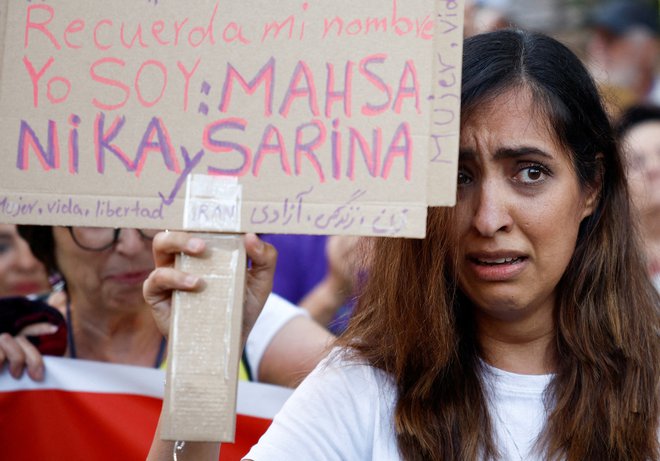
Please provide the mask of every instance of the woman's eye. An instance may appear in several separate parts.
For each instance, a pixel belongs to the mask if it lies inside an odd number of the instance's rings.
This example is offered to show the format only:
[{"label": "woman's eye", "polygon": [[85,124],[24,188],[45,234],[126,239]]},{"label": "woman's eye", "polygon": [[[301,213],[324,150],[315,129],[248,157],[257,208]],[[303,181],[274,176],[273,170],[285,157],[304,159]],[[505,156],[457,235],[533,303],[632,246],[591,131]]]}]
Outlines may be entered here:
[{"label": "woman's eye", "polygon": [[459,169],[457,179],[457,183],[458,187],[466,185],[472,182],[472,178],[464,171],[460,170]]},{"label": "woman's eye", "polygon": [[11,243],[7,242],[0,242],[0,255],[3,255],[11,251],[13,247],[13,246]]},{"label": "woman's eye", "polygon": [[521,182],[525,184],[532,184],[544,181],[549,173],[547,169],[539,165],[534,165],[530,166],[527,166],[519,170],[517,175],[517,179]]}]

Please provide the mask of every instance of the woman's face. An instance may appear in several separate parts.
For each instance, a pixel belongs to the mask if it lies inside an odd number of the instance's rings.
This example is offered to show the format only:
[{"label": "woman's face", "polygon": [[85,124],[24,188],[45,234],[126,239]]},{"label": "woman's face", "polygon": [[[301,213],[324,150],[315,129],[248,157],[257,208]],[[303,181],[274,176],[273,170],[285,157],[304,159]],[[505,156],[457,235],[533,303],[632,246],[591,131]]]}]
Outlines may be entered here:
[{"label": "woman's face", "polygon": [[144,307],[145,303],[142,294],[142,284],[154,267],[151,241],[143,239],[136,229],[121,229],[117,243],[104,251],[91,251],[81,248],[76,244],[67,228],[63,227],[53,227],[53,233],[57,265],[66,281],[68,291],[77,309],[83,309],[87,306],[95,308],[106,308],[114,311],[131,313]]},{"label": "woman's face", "polygon": [[540,110],[535,110],[528,90],[514,90],[506,93],[479,108],[461,128],[457,207],[459,239],[459,285],[481,313],[502,320],[524,319],[543,309],[547,314],[554,309],[556,287],[574,252],[580,222],[592,212],[596,193],[589,194],[581,189],[567,152],[556,140],[549,122]]},{"label": "woman's face", "polygon": [[15,225],[5,224],[0,224],[0,297],[13,296],[23,296],[38,293],[46,293],[50,290],[50,286],[45,268],[41,262],[34,257],[26,241],[19,236]]},{"label": "woman's face", "polygon": [[629,182],[634,203],[643,215],[660,215],[660,121],[648,121],[634,126],[624,135],[623,144],[627,154],[629,165]]}]

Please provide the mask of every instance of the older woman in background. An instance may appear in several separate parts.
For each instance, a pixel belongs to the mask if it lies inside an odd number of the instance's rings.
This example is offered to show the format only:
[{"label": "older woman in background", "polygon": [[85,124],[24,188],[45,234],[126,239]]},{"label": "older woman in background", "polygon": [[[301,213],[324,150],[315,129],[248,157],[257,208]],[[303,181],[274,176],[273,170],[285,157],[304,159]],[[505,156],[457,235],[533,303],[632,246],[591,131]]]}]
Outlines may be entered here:
[{"label": "older woman in background", "polygon": [[[49,271],[59,273],[64,281],[66,297],[65,310],[68,327],[67,357],[159,368],[166,357],[166,340],[161,331],[163,327],[152,315],[151,306],[143,299],[142,284],[154,268],[152,241],[158,231],[138,229],[78,227],[20,226],[22,234],[30,244],[34,253],[45,265]],[[297,308],[274,294],[268,300],[263,316],[253,329],[253,334],[248,340],[245,369],[255,380],[294,387],[323,356],[331,335]],[[19,336],[0,343],[0,360],[4,351],[13,351],[6,358],[14,375],[26,365],[31,377],[43,377],[43,361],[32,345]],[[258,247],[266,254],[276,253],[272,246],[261,243],[254,235],[248,250]],[[267,258],[263,264],[256,254],[252,271],[267,270],[275,263]],[[195,255],[204,251],[204,242],[196,238],[188,249]]]}]

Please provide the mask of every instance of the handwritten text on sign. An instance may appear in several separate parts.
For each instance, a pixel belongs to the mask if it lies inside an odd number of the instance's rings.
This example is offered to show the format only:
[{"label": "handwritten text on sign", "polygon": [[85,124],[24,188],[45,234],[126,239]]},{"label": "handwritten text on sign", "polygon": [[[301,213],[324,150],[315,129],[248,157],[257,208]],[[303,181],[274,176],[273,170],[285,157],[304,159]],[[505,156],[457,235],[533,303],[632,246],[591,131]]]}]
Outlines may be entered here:
[{"label": "handwritten text on sign", "polygon": [[[3,46],[1,109],[3,137],[0,200],[0,219],[16,222],[116,225],[117,217],[125,224],[145,227],[198,228],[193,214],[202,208],[191,205],[190,179],[204,175],[220,184],[229,178],[237,191],[228,202],[222,197],[212,197],[204,217],[206,229],[374,234],[385,213],[393,223],[384,233],[392,235],[420,235],[425,214],[435,28],[434,2],[426,0],[380,2],[317,1],[249,2],[222,0],[196,2],[194,9],[183,2],[85,1],[46,1],[39,3],[10,0]],[[295,219],[264,218],[267,209],[274,210],[298,199]],[[331,228],[323,219],[351,207],[352,216]],[[236,217],[226,226],[228,210]]]}]

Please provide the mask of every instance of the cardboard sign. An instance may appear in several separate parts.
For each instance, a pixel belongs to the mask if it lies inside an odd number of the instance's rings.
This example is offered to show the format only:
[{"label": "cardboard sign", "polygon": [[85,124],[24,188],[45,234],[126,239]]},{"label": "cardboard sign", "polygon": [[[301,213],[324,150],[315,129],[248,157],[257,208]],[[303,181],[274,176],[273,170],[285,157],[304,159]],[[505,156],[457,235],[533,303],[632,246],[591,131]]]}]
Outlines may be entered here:
[{"label": "cardboard sign", "polygon": [[428,205],[445,206],[453,206],[456,202],[456,188],[460,126],[460,95],[461,89],[464,10],[464,0],[437,0],[433,82],[432,80],[433,94],[431,98],[432,109],[430,154],[428,176]]},{"label": "cardboard sign", "polygon": [[462,26],[462,0],[284,0],[278,1],[200,0],[193,3],[176,0],[5,0],[0,13],[0,222],[205,230],[423,237],[427,205],[446,205],[454,202]]}]

